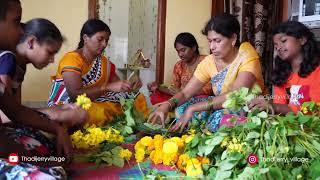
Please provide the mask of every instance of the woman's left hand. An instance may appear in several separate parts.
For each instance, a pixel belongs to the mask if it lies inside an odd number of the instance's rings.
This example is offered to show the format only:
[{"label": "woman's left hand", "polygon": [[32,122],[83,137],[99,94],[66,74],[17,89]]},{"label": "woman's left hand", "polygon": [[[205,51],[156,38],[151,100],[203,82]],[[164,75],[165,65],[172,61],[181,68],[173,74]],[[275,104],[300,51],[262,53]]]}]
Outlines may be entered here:
[{"label": "woman's left hand", "polygon": [[142,86],[142,82],[140,78],[136,81],[134,82],[132,82],[131,86],[133,91],[140,89]]},{"label": "woman's left hand", "polygon": [[191,120],[193,115],[193,112],[189,107],[181,117],[178,122],[176,122],[174,126],[171,128],[170,129],[171,133],[172,132],[176,131],[180,129],[180,132],[182,132],[189,124]]}]

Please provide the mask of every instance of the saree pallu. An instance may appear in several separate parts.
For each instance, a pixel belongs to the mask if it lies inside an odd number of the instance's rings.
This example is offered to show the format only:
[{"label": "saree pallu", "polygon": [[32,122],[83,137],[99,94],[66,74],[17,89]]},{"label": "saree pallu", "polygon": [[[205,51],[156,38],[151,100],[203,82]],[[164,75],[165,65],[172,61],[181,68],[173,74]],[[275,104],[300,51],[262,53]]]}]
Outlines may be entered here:
[{"label": "saree pallu", "polygon": [[[57,75],[53,78],[53,82],[48,103],[48,106],[63,104],[72,103],[72,102],[68,94],[62,77],[62,73],[67,71],[76,73],[81,74],[83,87],[85,88],[94,87],[100,86],[105,83],[108,83],[112,76],[115,76],[115,66],[106,58],[102,56],[97,57],[91,65],[87,67],[84,61],[80,55],[75,52],[70,52],[73,54],[66,55],[60,62],[58,69]],[[149,112],[146,100],[143,94],[138,92],[137,93],[131,92],[107,92],[93,101],[92,105],[88,111],[89,117],[87,123],[92,124],[101,125],[106,122],[110,121],[115,117],[123,113],[120,103],[120,97],[127,99],[134,99],[134,105],[136,110],[141,113],[145,116],[147,116]]]}]

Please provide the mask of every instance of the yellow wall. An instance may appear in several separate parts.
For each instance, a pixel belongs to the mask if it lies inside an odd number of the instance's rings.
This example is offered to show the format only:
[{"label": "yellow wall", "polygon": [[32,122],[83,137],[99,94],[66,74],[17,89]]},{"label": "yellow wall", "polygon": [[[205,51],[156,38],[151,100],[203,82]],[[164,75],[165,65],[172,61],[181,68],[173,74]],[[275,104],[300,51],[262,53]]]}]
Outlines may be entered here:
[{"label": "yellow wall", "polygon": [[168,0],[167,3],[166,29],[165,58],[165,64],[164,79],[165,83],[169,83],[171,80],[173,68],[175,63],[177,62],[178,56],[174,47],[174,41],[176,36],[181,32],[189,32],[193,34],[196,38],[198,42],[200,48],[199,49],[201,54],[208,54],[209,51],[206,37],[200,33],[204,27],[206,23],[211,17],[211,4],[212,0]]},{"label": "yellow wall", "polygon": [[55,23],[62,33],[66,39],[62,47],[59,52],[55,57],[55,63],[48,66],[40,71],[36,69],[31,65],[28,65],[27,73],[25,79],[23,83],[22,94],[22,101],[45,101],[48,99],[48,95],[50,88],[51,83],[50,80],[50,76],[55,74],[57,67],[58,62],[63,54],[76,48],[79,38],[80,31],[83,24],[87,19],[88,15],[88,0],[21,0],[23,11],[22,16],[22,23],[33,18],[41,17],[42,18],[46,18]]}]

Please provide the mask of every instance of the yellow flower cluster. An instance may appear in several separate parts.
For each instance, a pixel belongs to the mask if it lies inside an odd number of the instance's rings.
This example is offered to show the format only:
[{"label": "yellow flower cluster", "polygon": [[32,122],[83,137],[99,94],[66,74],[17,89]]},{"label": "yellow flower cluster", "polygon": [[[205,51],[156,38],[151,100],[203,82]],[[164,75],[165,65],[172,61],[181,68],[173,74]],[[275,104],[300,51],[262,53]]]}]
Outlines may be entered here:
[{"label": "yellow flower cluster", "polygon": [[103,130],[100,128],[93,126],[90,127],[86,128],[83,133],[80,129],[71,135],[71,139],[73,146],[79,149],[85,149],[97,147],[104,141],[118,143],[124,142],[124,138],[117,129],[110,128],[106,130]]},{"label": "yellow flower cluster", "polygon": [[239,143],[241,142],[236,139],[236,138],[232,138],[232,140],[228,141],[227,139],[226,142],[224,138],[224,140],[221,144],[221,147],[225,146],[226,147],[227,147],[228,152],[237,152],[241,153],[244,152],[244,143]]},{"label": "yellow flower cluster", "polygon": [[126,149],[121,149],[119,156],[124,159],[128,161],[128,159],[129,161],[132,155],[132,152],[130,150]]},{"label": "yellow flower cluster", "polygon": [[82,108],[86,110],[88,110],[91,106],[91,102],[90,98],[87,97],[86,94],[81,94],[83,95],[79,95],[76,100],[76,104]]},{"label": "yellow flower cluster", "polygon": [[160,135],[155,135],[154,137],[146,136],[140,139],[135,145],[135,158],[137,162],[143,162],[147,158],[151,159],[154,164],[162,164],[170,166],[177,166],[181,171],[186,172],[188,176],[197,176],[203,173],[202,168],[202,164],[209,164],[210,162],[208,158],[199,157],[190,159],[188,155],[183,153],[186,143],[190,142],[195,134],[191,133],[188,135],[184,135],[180,138],[181,137],[174,137],[166,139]]}]

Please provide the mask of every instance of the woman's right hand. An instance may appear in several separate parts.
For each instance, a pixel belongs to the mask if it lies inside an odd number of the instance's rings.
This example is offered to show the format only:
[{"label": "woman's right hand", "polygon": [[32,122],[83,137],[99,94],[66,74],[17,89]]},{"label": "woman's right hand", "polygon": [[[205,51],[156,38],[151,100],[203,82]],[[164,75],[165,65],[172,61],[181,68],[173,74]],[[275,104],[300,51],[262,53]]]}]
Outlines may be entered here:
[{"label": "woman's right hand", "polygon": [[152,122],[150,123],[154,124],[160,121],[163,128],[164,126],[165,128],[165,121],[167,117],[168,113],[170,110],[170,104],[165,102],[163,103],[159,103],[161,104],[155,105],[157,106],[154,112],[150,114],[148,121],[148,122]]},{"label": "woman's right hand", "polygon": [[107,91],[122,92],[130,92],[132,88],[130,82],[126,80],[120,80],[118,81],[109,83],[106,85],[106,89]]}]

